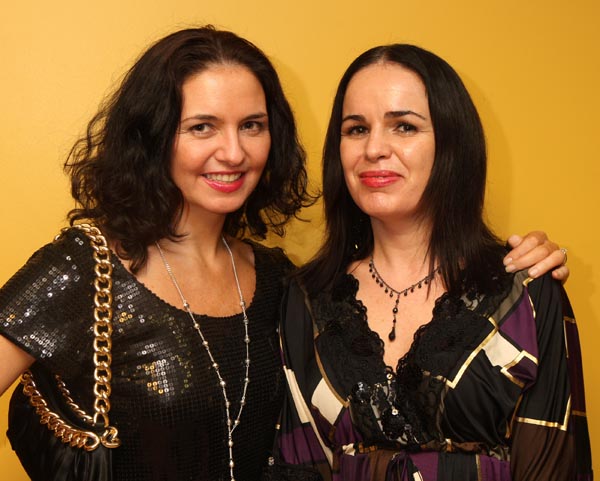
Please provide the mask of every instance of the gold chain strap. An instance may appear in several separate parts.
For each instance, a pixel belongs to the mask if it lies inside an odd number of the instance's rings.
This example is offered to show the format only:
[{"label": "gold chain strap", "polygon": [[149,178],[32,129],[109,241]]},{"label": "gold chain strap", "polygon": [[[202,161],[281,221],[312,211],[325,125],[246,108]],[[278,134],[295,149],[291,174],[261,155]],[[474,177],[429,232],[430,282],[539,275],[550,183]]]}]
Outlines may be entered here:
[{"label": "gold chain strap", "polygon": [[[69,425],[48,407],[47,403],[37,388],[31,372],[27,370],[22,377],[23,391],[40,417],[41,424],[45,424],[63,443],[89,451],[93,451],[101,444],[108,448],[115,448],[119,446],[118,430],[109,424],[110,401],[112,372],[111,367],[112,357],[111,353],[112,345],[112,265],[110,261],[110,249],[105,238],[97,227],[89,224],[78,224],[74,226],[84,232],[91,242],[95,263],[94,327],[94,378],[95,382],[93,390],[95,396],[93,417],[86,414],[73,400],[63,381],[56,375],[58,386],[69,407],[86,422],[103,425],[104,431],[101,437],[91,431],[82,430]],[[60,238],[68,228],[64,228],[56,238]]]},{"label": "gold chain strap", "polygon": [[92,417],[87,414],[84,410],[75,403],[68,388],[62,379],[59,375],[55,374],[55,378],[57,386],[63,397],[69,407],[79,418],[88,423],[91,424],[94,422]]}]

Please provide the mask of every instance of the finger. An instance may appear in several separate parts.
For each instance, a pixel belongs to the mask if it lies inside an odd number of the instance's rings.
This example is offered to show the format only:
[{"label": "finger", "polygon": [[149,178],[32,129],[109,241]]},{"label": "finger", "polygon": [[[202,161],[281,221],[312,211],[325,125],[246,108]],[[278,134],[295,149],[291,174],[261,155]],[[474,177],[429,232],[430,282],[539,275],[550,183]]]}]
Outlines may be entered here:
[{"label": "finger", "polygon": [[[515,259],[511,258],[509,263],[505,263],[505,268],[507,272],[512,272],[528,268],[530,268],[533,274],[538,276],[553,268],[562,265],[565,255],[548,241],[543,244],[535,247],[519,257]],[[538,269],[536,273],[536,268]]]},{"label": "finger", "polygon": [[522,242],[523,238],[520,236],[516,234],[514,234],[510,236],[507,241],[510,246],[514,248],[516,247]]},{"label": "finger", "polygon": [[526,257],[528,263],[519,263],[518,268],[524,268],[530,266],[546,257],[553,251],[558,249],[558,245],[547,239],[545,233],[541,232],[534,232],[529,234],[515,247],[505,256],[504,261],[505,267],[520,260],[521,258]]},{"label": "finger", "polygon": [[559,268],[563,266],[564,258],[564,253],[559,250],[555,250],[550,254],[542,260],[535,263],[528,271],[528,275],[533,278],[538,277],[556,268]]},{"label": "finger", "polygon": [[557,268],[552,271],[552,277],[557,280],[564,284],[567,280],[570,274],[570,272],[569,268],[565,265],[562,266],[558,268]]}]

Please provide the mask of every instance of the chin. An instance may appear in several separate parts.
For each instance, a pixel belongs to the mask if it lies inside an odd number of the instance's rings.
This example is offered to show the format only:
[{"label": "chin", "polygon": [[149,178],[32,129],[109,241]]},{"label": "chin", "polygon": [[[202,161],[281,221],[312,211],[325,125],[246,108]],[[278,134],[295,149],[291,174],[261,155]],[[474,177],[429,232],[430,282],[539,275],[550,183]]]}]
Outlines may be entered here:
[{"label": "chin", "polygon": [[367,202],[365,203],[357,204],[362,211],[369,216],[374,218],[395,216],[399,214],[404,209],[400,209],[396,206],[392,206],[388,204],[384,204],[377,202]]}]

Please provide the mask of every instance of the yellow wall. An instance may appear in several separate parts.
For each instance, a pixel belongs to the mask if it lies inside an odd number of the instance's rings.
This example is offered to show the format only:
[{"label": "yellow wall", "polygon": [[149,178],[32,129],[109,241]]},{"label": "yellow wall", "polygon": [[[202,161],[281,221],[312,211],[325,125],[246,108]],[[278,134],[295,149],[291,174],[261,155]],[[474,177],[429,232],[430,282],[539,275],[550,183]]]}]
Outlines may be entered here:
[{"label": "yellow wall", "polygon": [[[600,288],[599,167],[600,62],[600,3],[595,0],[574,0],[568,3],[549,0],[483,2],[476,0],[409,2],[382,0],[341,1],[305,0],[294,2],[278,0],[200,2],[196,0],[167,0],[83,2],[72,0],[5,2],[0,20],[0,285],[24,263],[33,250],[50,240],[64,222],[64,215],[71,203],[61,165],[69,147],[108,90],[147,44],[176,28],[207,23],[234,30],[261,46],[274,60],[296,113],[310,158],[312,177],[318,182],[320,149],[335,84],[351,59],[371,45],[399,41],[419,44],[445,57],[462,75],[480,110],[489,139],[490,167],[488,214],[495,229],[502,236],[541,227],[569,250],[569,265],[573,272],[567,286],[579,321],[587,386],[588,411],[593,445],[600,446],[600,392],[594,384],[600,380]],[[313,223],[294,225],[283,244],[296,261],[306,260],[319,239],[319,208],[306,213]],[[8,395],[0,401],[0,478],[13,481],[26,480],[5,438]],[[600,470],[600,455],[595,455],[595,469]]]}]

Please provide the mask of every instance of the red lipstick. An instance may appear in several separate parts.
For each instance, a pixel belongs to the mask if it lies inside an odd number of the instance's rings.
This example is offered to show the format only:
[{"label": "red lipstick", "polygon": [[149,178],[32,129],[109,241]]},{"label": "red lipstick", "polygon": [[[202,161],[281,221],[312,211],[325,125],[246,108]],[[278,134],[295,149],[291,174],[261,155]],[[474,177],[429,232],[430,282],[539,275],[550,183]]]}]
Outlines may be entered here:
[{"label": "red lipstick", "polygon": [[232,173],[231,171],[226,173],[215,173],[205,174],[202,176],[206,183],[213,189],[223,193],[231,193],[236,191],[241,188],[244,183],[244,174],[239,172]]},{"label": "red lipstick", "polygon": [[385,187],[394,183],[398,181],[401,177],[400,175],[392,171],[382,170],[375,171],[367,171],[360,174],[359,177],[362,184],[368,187],[376,188]]}]

